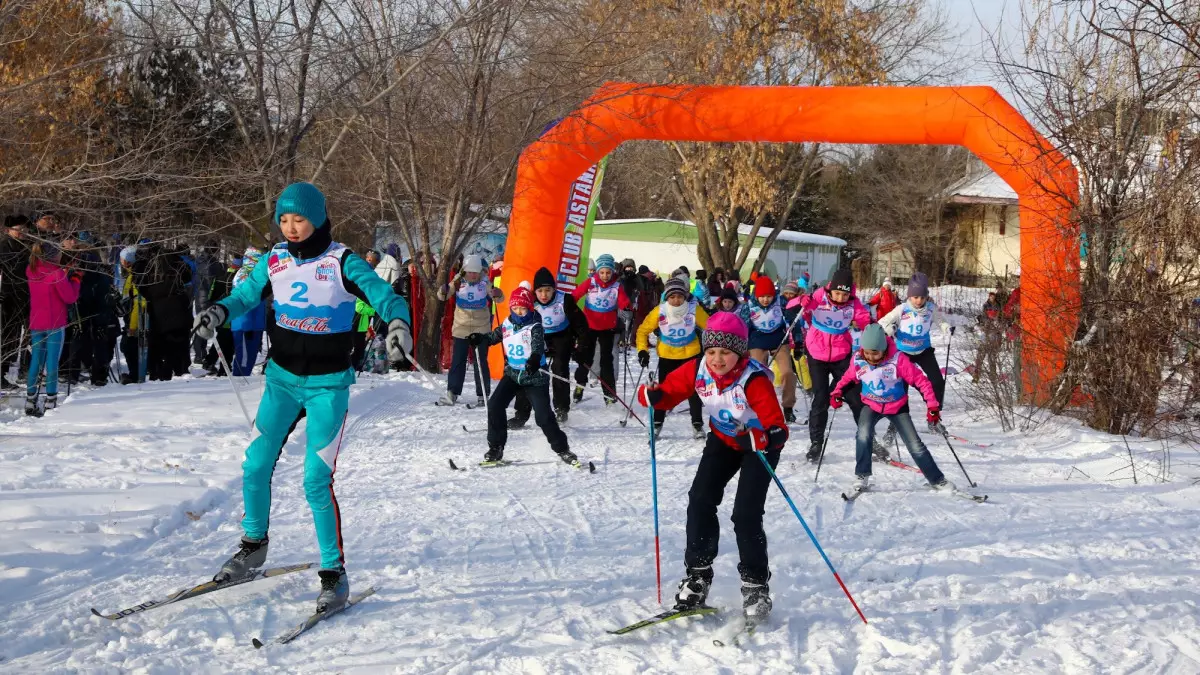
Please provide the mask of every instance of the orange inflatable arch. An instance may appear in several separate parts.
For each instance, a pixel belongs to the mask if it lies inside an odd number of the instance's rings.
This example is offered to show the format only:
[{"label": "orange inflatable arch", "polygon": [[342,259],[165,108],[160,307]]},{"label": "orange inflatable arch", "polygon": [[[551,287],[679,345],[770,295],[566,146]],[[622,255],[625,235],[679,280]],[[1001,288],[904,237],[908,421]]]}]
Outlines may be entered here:
[{"label": "orange inflatable arch", "polygon": [[[819,87],[659,86],[631,83],[610,83],[597,90],[585,103],[524,150],[519,161],[502,281],[505,297],[543,266],[557,271],[571,184],[589,167],[627,140],[718,142],[813,142],[859,144],[955,144],[971,150],[1019,194],[1021,287],[1022,373],[1025,393],[1039,400],[1046,395],[1051,378],[1061,371],[1079,312],[1079,241],[1071,210],[1077,199],[1078,181],[1074,167],[991,87]],[[502,373],[503,355],[494,349],[493,375]]]}]

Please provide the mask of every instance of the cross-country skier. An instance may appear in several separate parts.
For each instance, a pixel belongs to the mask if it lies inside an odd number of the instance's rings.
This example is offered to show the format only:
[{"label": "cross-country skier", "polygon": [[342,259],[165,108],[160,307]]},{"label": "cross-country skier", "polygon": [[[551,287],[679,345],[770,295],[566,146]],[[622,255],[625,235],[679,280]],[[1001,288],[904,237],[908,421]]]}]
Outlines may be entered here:
[{"label": "cross-country skier", "polygon": [[447,376],[447,391],[439,403],[443,405],[454,405],[462,392],[467,369],[468,352],[473,349],[478,376],[475,383],[478,405],[483,405],[486,396],[490,395],[491,379],[488,363],[486,346],[471,347],[466,339],[473,333],[485,333],[492,330],[493,314],[492,303],[502,301],[503,293],[491,284],[484,273],[484,261],[480,255],[467,255],[464,259],[462,271],[445,286],[439,289],[438,296],[443,301],[453,289],[455,304],[451,331],[454,339],[452,363]]},{"label": "cross-country skier", "polygon": [[575,374],[576,387],[573,394],[575,403],[581,401],[588,378],[589,368],[593,367],[597,343],[600,350],[600,378],[607,386],[603,395],[606,405],[615,401],[610,392],[615,391],[615,378],[613,358],[613,343],[617,326],[617,311],[630,308],[630,302],[616,276],[616,265],[613,255],[603,254],[596,258],[596,271],[572,292],[576,301],[586,298],[583,310],[587,320],[588,329],[580,339],[575,354],[577,361],[580,365]]},{"label": "cross-country skier", "polygon": [[916,431],[908,408],[908,384],[917,387],[928,405],[927,419],[930,425],[938,423],[940,416],[939,407],[929,380],[896,346],[877,323],[866,327],[860,339],[860,349],[832,393],[832,406],[837,409],[843,402],[843,392],[853,384],[861,384],[861,399],[865,405],[859,414],[856,441],[855,491],[868,490],[872,468],[872,448],[875,426],[880,418],[887,418],[897,431],[919,469],[934,489],[955,489],[954,485],[947,481]]},{"label": "cross-country skier", "polygon": [[218,581],[241,578],[266,563],[273,469],[287,437],[301,417],[307,415],[307,450],[304,466],[304,490],[313,515],[321,558],[320,578],[322,589],[317,601],[318,613],[345,604],[350,591],[344,563],[340,515],[333,489],[333,476],[349,399],[349,387],[355,380],[351,359],[356,297],[366,300],[388,324],[387,348],[393,361],[412,351],[409,307],[363,260],[343,245],[332,241],[324,194],[311,183],[293,183],[284,189],[276,202],[275,219],[287,241],[273,246],[266,259],[231,294],[196,317],[194,329],[201,338],[212,339],[225,320],[249,312],[268,294],[273,294],[275,328],[266,369],[265,388],[255,420],[256,436],[247,449],[243,463],[244,529],[240,550],[221,566],[214,579]]},{"label": "cross-country skier", "polygon": [[[944,406],[945,380],[936,359],[936,349],[932,346],[930,334],[939,314],[935,303],[929,299],[928,282],[925,274],[917,273],[910,278],[907,289],[908,298],[888,314],[880,318],[879,323],[886,333],[893,338],[897,348],[922,370],[931,383],[939,408]],[[936,431],[935,425],[931,424],[931,430]]]},{"label": "cross-country skier", "polygon": [[[851,271],[844,267],[835,272],[829,284],[814,291],[803,302],[803,317],[810,327],[805,336],[807,363],[812,380],[813,396],[809,419],[810,447],[805,457],[811,462],[818,461],[822,450],[830,400],[831,387],[838,382],[849,366],[853,342],[851,327],[865,328],[871,321],[868,309],[855,297]],[[857,421],[861,404],[856,388],[843,392]]]},{"label": "cross-country skier", "polygon": [[785,420],[790,424],[797,422],[794,412],[796,400],[796,377],[790,347],[784,338],[789,336],[788,326],[795,323],[800,314],[801,307],[797,306],[790,310],[785,309],[785,304],[776,293],[775,286],[771,278],[765,275],[759,275],[754,285],[753,296],[741,308],[741,315],[749,329],[749,356],[765,366],[772,354],[783,376],[783,390],[782,401]]},{"label": "cross-country skier", "polygon": [[[550,382],[556,419],[560,424],[567,421],[571,401],[568,381],[570,361],[577,336],[586,328],[586,321],[576,302],[564,292],[557,290],[554,275],[544,266],[535,273],[534,280],[535,311],[542,317],[544,337],[547,347],[547,355],[551,360],[550,370],[557,378]],[[527,422],[532,412],[532,404],[522,389],[516,397],[514,417],[508,421],[508,429],[522,428]]]},{"label": "cross-country skier", "polygon": [[542,317],[534,308],[533,295],[524,283],[512,292],[509,303],[510,315],[499,327],[488,333],[474,333],[469,338],[472,345],[489,345],[502,343],[505,359],[504,375],[497,384],[488,402],[488,450],[484,458],[485,463],[502,461],[507,438],[506,409],[518,392],[522,391],[532,404],[535,421],[542,430],[551,447],[565,463],[573,464],[577,462],[576,455],[570,451],[567,436],[561,429],[551,411],[548,376],[541,371],[546,365],[546,347]]},{"label": "cross-country skier", "polygon": [[[716,311],[737,312],[740,304],[739,294],[734,286],[727,284],[720,293]],[[733,284],[735,282],[728,282],[728,284]]]},{"label": "cross-country skier", "polygon": [[[686,281],[681,277],[674,277],[665,284],[665,301],[652,310],[637,330],[636,338],[639,363],[643,369],[649,367],[649,335],[657,330],[658,379],[663,382],[669,374],[683,365],[700,358],[700,334],[707,324],[708,314],[695,297],[689,294]],[[693,393],[688,399],[692,425],[697,438],[703,437],[702,407],[699,396]],[[656,433],[662,430],[667,410],[654,410],[654,421]]]},{"label": "cross-country skier", "polygon": [[772,607],[768,583],[770,576],[766,537],[762,524],[766,494],[773,479],[752,450],[760,449],[774,468],[789,434],[769,371],[748,356],[748,328],[736,314],[719,312],[710,317],[702,336],[703,358],[690,361],[669,374],[661,384],[639,387],[638,402],[665,411],[694,394],[699,394],[711,427],[690,492],[687,514],[686,574],[675,597],[676,607],[682,609],[704,606],[713,578],[712,564],[718,552],[719,526],[717,510],[728,482],[740,472],[732,516],[740,559],[738,567],[742,582],[743,606],[748,620],[763,621]]}]

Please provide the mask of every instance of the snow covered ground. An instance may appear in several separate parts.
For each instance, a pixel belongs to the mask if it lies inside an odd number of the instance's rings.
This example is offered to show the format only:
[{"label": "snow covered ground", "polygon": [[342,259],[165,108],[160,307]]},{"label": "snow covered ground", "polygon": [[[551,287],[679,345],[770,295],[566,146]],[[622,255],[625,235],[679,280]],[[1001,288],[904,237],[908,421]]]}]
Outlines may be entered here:
[{"label": "snow covered ground", "polygon": [[[838,495],[852,479],[852,425],[845,410],[838,415],[819,485],[802,457],[808,430],[798,425],[778,472],[871,623],[861,624],[783,500],[773,489],[766,506],[776,608],[770,623],[743,648],[713,646],[740,604],[728,497],[722,513],[723,540],[711,602],[727,612],[616,637],[604,632],[656,612],[650,474],[644,430],[635,422],[622,429],[619,407],[605,408],[594,389],[567,425],[574,450],[598,467],[592,476],[559,463],[536,428],[511,433],[507,455],[523,463],[489,471],[472,466],[485,450],[483,411],[431,406],[441,387],[411,375],[364,376],[354,391],[336,480],[352,587],[377,586],[378,594],[287,646],[252,649],[251,638],[276,636],[312,609],[316,574],[302,573],[209,595],[112,623],[90,615],[89,607],[116,610],[206,579],[234,548],[240,532],[240,455],[249,434],[226,379],[195,379],[79,392],[42,420],[11,419],[0,430],[0,594],[7,609],[0,621],[0,672],[283,672],[525,673],[1002,672],[1200,672],[1200,534],[1200,489],[1180,471],[1197,450],[1175,448],[1176,481],[1132,484],[1124,442],[1062,421],[1050,422],[1033,434],[1000,434],[995,426],[951,405],[945,421],[952,432],[992,447],[958,446],[959,455],[991,502],[981,505],[926,492],[918,474],[876,464],[878,490],[847,506]],[[684,415],[670,416],[658,449],[665,600],[682,571],[686,496],[700,454]],[[277,565],[315,560],[315,539],[301,484],[303,423],[286,447],[276,472],[270,563]],[[943,440],[924,437],[949,478],[965,483]],[[1139,461],[1151,462],[1156,443],[1134,443]],[[244,385],[249,404],[257,401],[260,380]],[[452,473],[447,458],[472,469]]]}]

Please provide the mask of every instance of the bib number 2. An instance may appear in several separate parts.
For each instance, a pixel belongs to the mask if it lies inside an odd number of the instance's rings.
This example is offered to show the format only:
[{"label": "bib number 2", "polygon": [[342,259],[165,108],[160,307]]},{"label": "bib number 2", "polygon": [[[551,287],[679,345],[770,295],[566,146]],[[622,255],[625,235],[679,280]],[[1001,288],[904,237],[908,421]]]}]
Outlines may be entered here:
[{"label": "bib number 2", "polygon": [[303,282],[294,282],[290,287],[296,291],[290,299],[291,302],[299,302],[308,303],[309,301],[307,297],[308,285]]}]

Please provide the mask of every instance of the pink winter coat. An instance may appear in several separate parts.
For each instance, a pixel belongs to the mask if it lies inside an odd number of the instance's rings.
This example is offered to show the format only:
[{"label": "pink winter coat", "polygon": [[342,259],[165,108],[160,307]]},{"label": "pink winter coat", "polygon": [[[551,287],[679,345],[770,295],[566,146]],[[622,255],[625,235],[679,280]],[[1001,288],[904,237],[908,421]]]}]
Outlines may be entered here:
[{"label": "pink winter coat", "polygon": [[[806,349],[810,358],[827,362],[837,362],[849,356],[853,348],[853,338],[849,329],[852,323],[861,331],[872,321],[869,311],[855,295],[852,288],[850,301],[841,305],[835,304],[828,297],[828,288],[822,287],[803,299],[803,317],[810,326],[805,338]],[[827,320],[840,325],[832,327],[824,325]],[[842,332],[829,332],[832,330],[839,330]]]},{"label": "pink winter coat", "polygon": [[68,307],[77,301],[80,288],[79,282],[69,279],[65,269],[50,263],[43,262],[26,268],[26,274],[30,291],[30,331],[54,330],[65,327],[68,322]]},{"label": "pink winter coat", "polygon": [[904,354],[899,352],[891,338],[887,338],[888,348],[884,358],[878,366],[873,366],[864,359],[860,350],[831,394],[832,398],[839,398],[846,387],[869,376],[870,382],[862,387],[861,396],[863,402],[878,414],[895,415],[908,404],[907,384],[917,387],[930,409],[939,408],[932,385],[924,373]]}]

